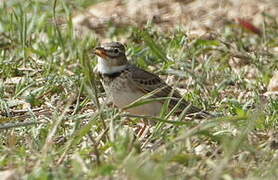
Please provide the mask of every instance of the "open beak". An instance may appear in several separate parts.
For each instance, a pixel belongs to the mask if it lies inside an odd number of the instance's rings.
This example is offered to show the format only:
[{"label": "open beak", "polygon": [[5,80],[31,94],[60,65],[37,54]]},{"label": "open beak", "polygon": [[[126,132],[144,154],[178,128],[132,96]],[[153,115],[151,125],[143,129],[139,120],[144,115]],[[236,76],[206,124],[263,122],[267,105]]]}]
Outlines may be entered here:
[{"label": "open beak", "polygon": [[95,53],[98,57],[99,56],[103,58],[107,58],[107,54],[104,48],[100,47],[96,47],[94,50],[94,55]]}]

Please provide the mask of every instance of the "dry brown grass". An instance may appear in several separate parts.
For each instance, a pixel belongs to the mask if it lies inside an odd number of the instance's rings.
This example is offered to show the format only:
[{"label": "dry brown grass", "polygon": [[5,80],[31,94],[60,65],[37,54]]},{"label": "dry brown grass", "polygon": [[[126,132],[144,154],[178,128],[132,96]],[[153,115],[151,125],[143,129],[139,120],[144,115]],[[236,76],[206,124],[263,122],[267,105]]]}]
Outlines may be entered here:
[{"label": "dry brown grass", "polygon": [[105,28],[112,24],[114,26],[119,27],[133,25],[140,27],[144,26],[148,23],[152,23],[158,27],[161,31],[170,31],[178,27],[183,27],[191,33],[199,36],[204,34],[207,32],[216,32],[228,23],[238,24],[238,18],[247,20],[262,29],[265,18],[261,15],[264,13],[269,14],[278,19],[278,2],[274,0],[208,0],[187,0],[183,1],[179,0],[131,0],[127,1],[123,0],[114,0],[112,1],[105,1],[91,6],[81,12],[76,12],[72,19],[77,29],[83,32],[89,29],[99,34],[105,33]]}]

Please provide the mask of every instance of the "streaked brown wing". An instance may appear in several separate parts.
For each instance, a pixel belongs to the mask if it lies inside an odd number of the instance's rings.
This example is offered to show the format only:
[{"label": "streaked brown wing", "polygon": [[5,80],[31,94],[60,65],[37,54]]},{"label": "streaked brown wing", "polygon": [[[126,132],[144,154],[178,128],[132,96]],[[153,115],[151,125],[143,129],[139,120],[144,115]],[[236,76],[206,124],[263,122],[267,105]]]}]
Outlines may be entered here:
[{"label": "streaked brown wing", "polygon": [[[135,66],[131,65],[130,64],[129,70],[130,68],[130,72],[132,72],[131,76],[132,80],[139,89],[145,93],[149,93],[154,91],[158,89],[162,89],[155,93],[154,98],[161,97],[169,97],[171,96],[172,98],[170,102],[170,108],[171,108],[177,104],[178,102],[182,97],[179,93],[178,91],[172,89],[172,87],[168,86],[165,82],[156,75],[141,69]],[[180,108],[179,108],[181,111],[189,105],[189,103],[184,100],[180,103]],[[201,111],[200,109],[193,106],[189,109],[189,113],[192,113]]]}]

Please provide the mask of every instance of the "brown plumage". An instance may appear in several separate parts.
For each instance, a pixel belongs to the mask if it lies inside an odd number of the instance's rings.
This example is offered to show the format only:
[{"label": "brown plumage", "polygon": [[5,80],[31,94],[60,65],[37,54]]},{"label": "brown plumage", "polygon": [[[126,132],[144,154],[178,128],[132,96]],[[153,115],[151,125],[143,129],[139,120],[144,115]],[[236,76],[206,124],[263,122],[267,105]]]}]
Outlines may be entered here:
[{"label": "brown plumage", "polygon": [[[174,90],[155,74],[146,71],[128,63],[125,54],[125,50],[123,45],[117,42],[112,43],[105,44],[102,46],[96,48],[95,54],[99,56],[98,61],[97,69],[102,76],[102,83],[108,96],[116,106],[120,108],[124,108],[138,99],[145,95],[149,93],[153,93],[152,98],[170,98],[169,109],[173,108],[178,102],[180,103],[177,109],[177,113],[181,112],[191,104],[184,100],[178,91]],[[147,104],[131,108],[125,110],[133,114],[140,115],[148,115],[155,116],[159,115],[162,107],[165,100],[158,101],[153,101]],[[202,116],[210,116],[210,114],[194,106],[190,106],[187,113],[196,113],[201,112]]]}]

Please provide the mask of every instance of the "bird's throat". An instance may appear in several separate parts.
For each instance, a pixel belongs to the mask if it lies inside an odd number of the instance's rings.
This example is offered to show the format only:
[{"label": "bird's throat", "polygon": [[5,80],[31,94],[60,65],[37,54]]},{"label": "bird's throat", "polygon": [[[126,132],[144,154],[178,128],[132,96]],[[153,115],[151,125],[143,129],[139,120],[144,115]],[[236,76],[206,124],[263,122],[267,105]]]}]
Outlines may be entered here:
[{"label": "bird's throat", "polygon": [[101,58],[98,59],[97,69],[100,74],[106,74],[106,75],[118,73],[122,71],[126,68],[127,64],[123,65],[119,65],[117,66],[113,65],[113,66],[108,64],[106,61],[108,61]]}]

